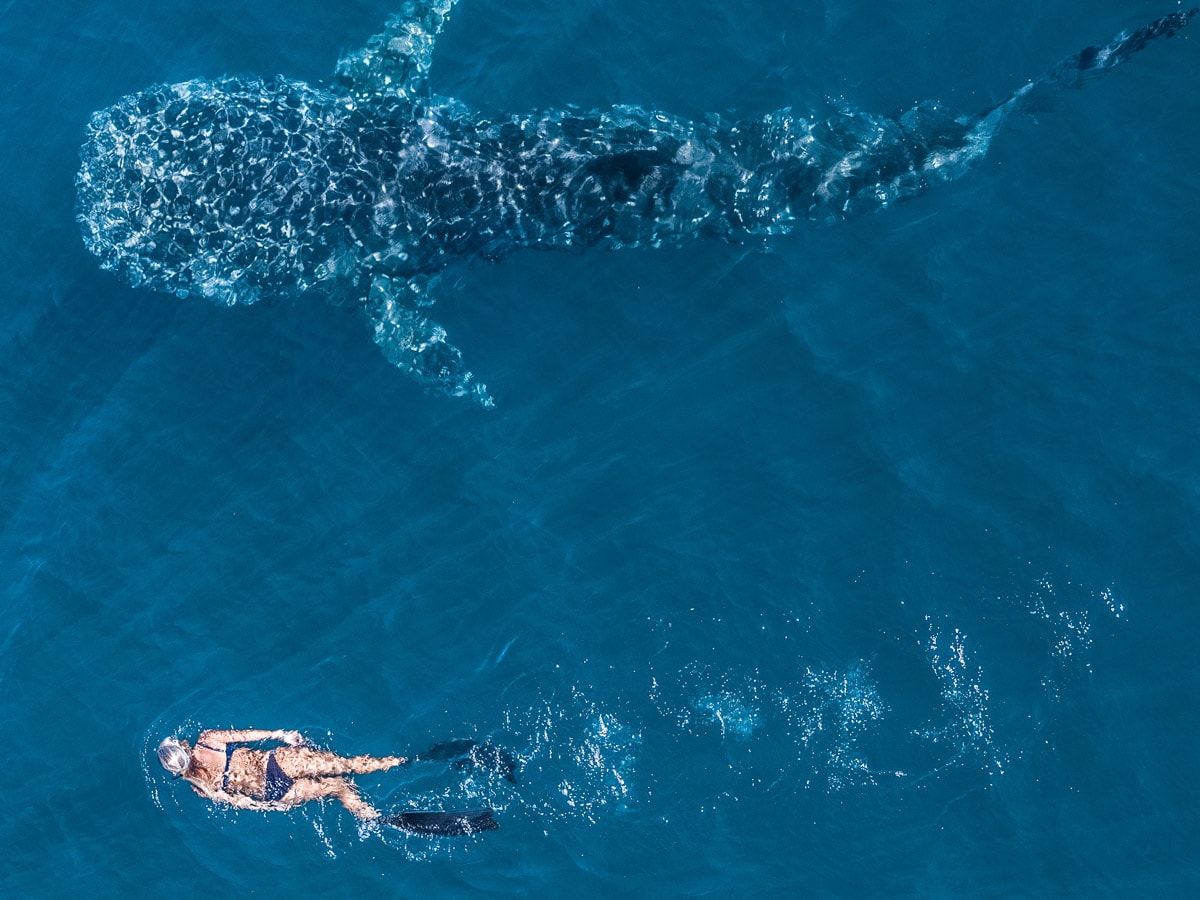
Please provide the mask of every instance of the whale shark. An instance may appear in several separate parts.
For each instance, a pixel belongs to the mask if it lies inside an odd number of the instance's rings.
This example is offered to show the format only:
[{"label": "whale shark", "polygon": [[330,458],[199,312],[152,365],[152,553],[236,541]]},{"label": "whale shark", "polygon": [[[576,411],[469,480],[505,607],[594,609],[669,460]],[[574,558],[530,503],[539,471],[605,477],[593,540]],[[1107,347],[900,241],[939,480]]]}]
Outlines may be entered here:
[{"label": "whale shark", "polygon": [[1176,12],[1074,54],[1018,88],[1007,100],[974,115],[955,115],[936,101],[923,101],[894,115],[867,114],[839,101],[814,111],[785,108],[738,120],[714,115],[698,121],[628,104],[589,112],[571,108],[489,116],[432,92],[429,81],[431,54],[457,0],[411,0],[364,47],[341,57],[326,84],[312,85],[288,78],[224,77],[149,87],[91,115],[80,155],[76,213],[87,249],[129,284],[231,306],[313,293],[339,305],[362,307],[385,358],[432,390],[493,405],[493,398],[431,315],[439,273],[455,260],[498,260],[519,249],[660,246],[705,236],[735,242],[788,232],[804,222],[837,222],[921,194],[934,184],[958,178],[984,157],[999,127],[1010,117],[1124,62],[1156,38],[1174,36],[1198,11]]}]

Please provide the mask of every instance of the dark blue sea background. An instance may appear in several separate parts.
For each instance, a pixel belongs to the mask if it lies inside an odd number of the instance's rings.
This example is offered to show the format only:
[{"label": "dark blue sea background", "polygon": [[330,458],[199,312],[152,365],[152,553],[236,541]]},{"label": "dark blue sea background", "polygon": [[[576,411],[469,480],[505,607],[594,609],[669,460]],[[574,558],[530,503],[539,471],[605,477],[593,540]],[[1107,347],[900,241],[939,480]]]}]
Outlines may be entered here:
[{"label": "dark blue sea background", "polygon": [[[127,287],[86,252],[74,217],[75,175],[89,114],[151,84],[250,72],[320,82],[403,5],[401,0],[0,0],[0,780],[0,893],[7,897],[344,896],[1194,897],[1200,889],[1200,356],[1200,24],[1004,129],[976,170],[917,199],[856,220],[743,246],[703,241],[672,249],[515,254],[499,264],[451,268],[441,287],[437,317],[498,400],[494,410],[425,392],[381,356],[360,313],[310,299],[232,308]],[[1173,10],[1169,0],[1012,0],[1005,2],[815,0],[461,0],[434,57],[432,88],[488,113],[629,103],[694,117],[812,108],[829,98],[884,114],[932,97],[965,114],[985,109],[1066,55]],[[296,728],[339,753],[412,753],[451,737],[492,741],[520,759],[519,780],[432,763],[358,780],[383,809],[494,804],[499,831],[455,840],[365,829],[334,804],[269,814],[213,808],[156,765],[155,744],[208,727]]]}]

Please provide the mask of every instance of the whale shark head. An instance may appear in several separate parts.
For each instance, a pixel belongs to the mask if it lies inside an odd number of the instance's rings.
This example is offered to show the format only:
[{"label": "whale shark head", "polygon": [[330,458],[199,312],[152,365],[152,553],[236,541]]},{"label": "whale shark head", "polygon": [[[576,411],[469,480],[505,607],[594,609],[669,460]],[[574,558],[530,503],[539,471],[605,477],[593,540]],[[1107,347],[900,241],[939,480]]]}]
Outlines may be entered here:
[{"label": "whale shark head", "polygon": [[354,105],[296,81],[232,78],[155,87],[126,97],[91,117],[77,181],[77,214],[88,250],[131,283],[184,296],[200,295],[228,305],[253,302],[263,296],[298,293],[345,268],[348,213],[369,195],[369,178],[353,165],[362,155],[347,124]]},{"label": "whale shark head", "polygon": [[226,78],[153,86],[92,115],[80,153],[76,213],[87,249],[131,285],[231,305],[300,294],[315,288],[335,305],[361,305],[384,356],[429,388],[493,404],[484,385],[476,380],[438,323],[429,318],[430,291],[450,252],[474,247],[457,198],[478,197],[469,178],[455,178],[456,159],[437,118],[462,116],[455,103],[438,103],[438,115],[430,113],[427,79],[433,47],[455,0],[412,0],[362,48],[341,58],[325,89],[288,79]]}]

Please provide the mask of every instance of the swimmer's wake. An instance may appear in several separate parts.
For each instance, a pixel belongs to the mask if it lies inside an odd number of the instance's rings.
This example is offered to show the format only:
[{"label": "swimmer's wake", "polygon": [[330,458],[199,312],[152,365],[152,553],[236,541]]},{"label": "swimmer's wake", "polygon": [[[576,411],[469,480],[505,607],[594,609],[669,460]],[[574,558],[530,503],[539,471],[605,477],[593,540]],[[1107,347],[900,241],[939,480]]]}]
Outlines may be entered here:
[{"label": "swimmer's wake", "polygon": [[629,105],[588,113],[567,109],[486,119],[454,100],[431,96],[426,80],[434,45],[455,0],[411,0],[406,16],[394,18],[360,50],[341,59],[329,85],[320,88],[287,79],[226,78],[152,87],[92,116],[81,155],[77,213],[88,249],[133,285],[208,298],[227,305],[321,290],[336,303],[363,306],[386,358],[428,386],[492,406],[491,397],[429,314],[434,277],[454,258],[498,259],[519,248],[660,245],[703,235],[734,240],[786,232],[800,220],[840,220],[923,192],[932,182],[954,180],[984,156],[1001,123],[1039,96],[1079,83],[1126,60],[1157,37],[1175,35],[1198,10],[1175,13],[1068,58],[981,115],[954,117],[935,102],[923,102],[891,118],[839,107],[809,114],[787,108],[751,120],[694,122]]}]

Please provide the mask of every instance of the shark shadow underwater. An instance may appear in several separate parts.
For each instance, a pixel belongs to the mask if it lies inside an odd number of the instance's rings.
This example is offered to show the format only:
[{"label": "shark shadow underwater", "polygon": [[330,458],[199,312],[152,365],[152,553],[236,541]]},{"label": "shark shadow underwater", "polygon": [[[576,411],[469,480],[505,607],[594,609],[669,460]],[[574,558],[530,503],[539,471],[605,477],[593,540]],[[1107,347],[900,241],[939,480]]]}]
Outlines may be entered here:
[{"label": "shark shadow underwater", "polygon": [[414,0],[363,48],[340,59],[328,86],[318,87],[285,78],[230,77],[151,87],[91,116],[77,179],[77,216],[88,249],[130,284],[186,296],[198,295],[226,305],[318,292],[336,304],[362,306],[371,322],[375,340],[390,361],[433,390],[493,405],[491,397],[430,314],[437,274],[456,258],[497,260],[518,249],[657,246],[700,236],[736,241],[787,232],[800,222],[841,220],[920,194],[932,183],[956,179],[983,157],[1002,122],[1047,95],[1117,66],[1158,37],[1175,35],[1198,10],[1175,13],[1075,54],[977,116],[953,116],[935,101],[922,102],[895,116],[873,115],[837,105],[816,115],[789,108],[734,122],[711,116],[701,123],[630,105],[592,112],[564,109],[488,118],[452,99],[433,96],[427,85],[431,54],[455,0]]}]

